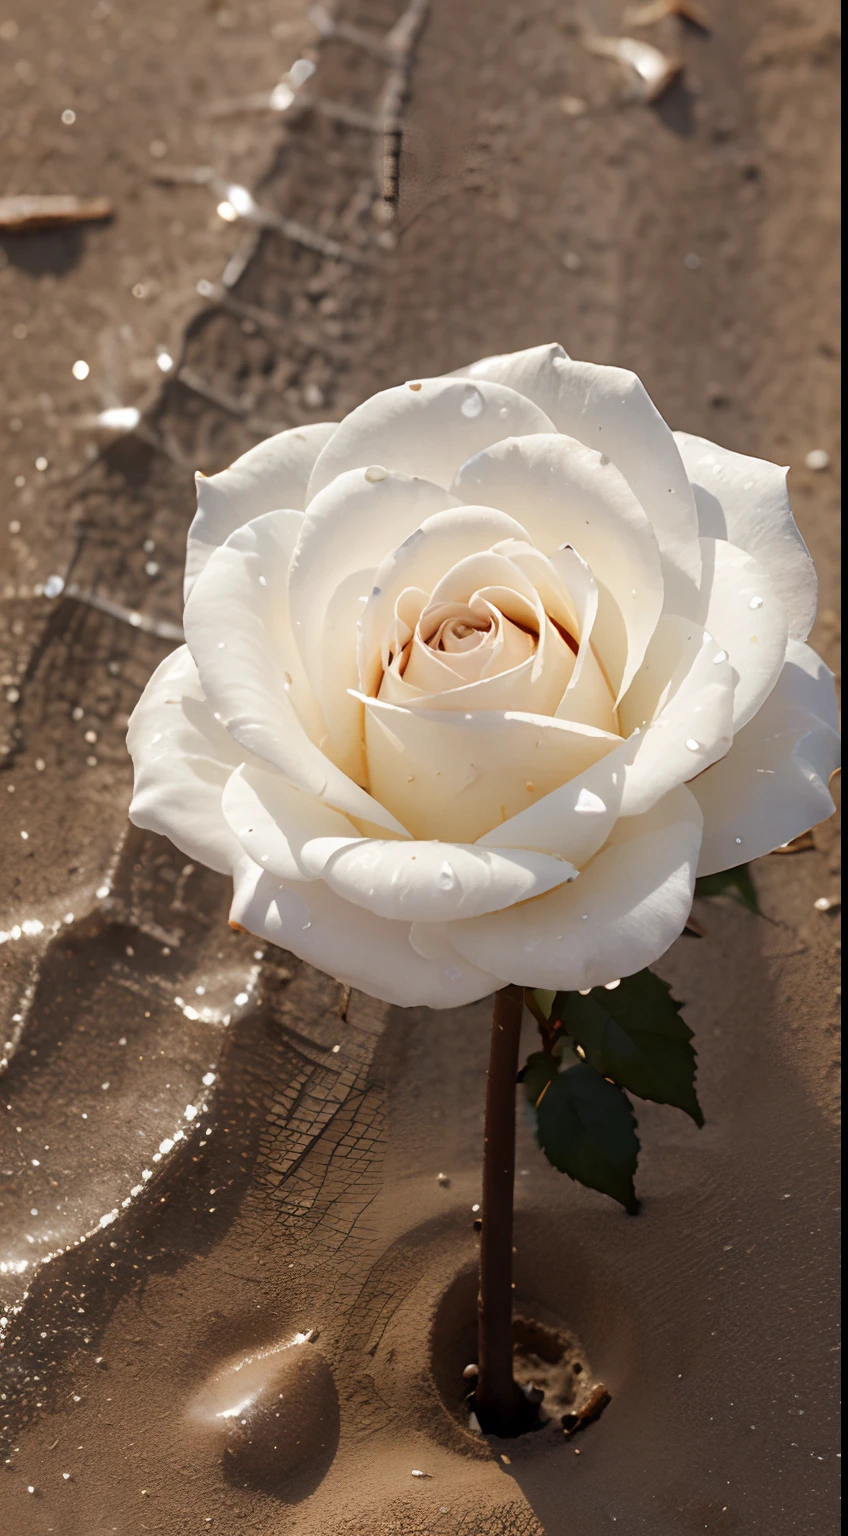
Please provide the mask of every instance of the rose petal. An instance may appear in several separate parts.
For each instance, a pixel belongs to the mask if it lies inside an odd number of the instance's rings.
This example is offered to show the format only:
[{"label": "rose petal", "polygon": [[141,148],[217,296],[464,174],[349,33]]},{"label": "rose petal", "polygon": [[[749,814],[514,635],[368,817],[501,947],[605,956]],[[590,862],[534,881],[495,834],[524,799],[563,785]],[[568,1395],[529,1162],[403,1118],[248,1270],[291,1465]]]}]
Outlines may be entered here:
[{"label": "rose petal", "polygon": [[389,549],[419,528],[422,522],[454,500],[441,488],[421,479],[380,471],[380,479],[369,478],[375,471],[357,469],[340,475],[312,500],[303,518],[288,575],[288,599],[292,628],[307,676],[322,708],[333,743],[333,757],[349,775],[361,780],[364,774],[361,739],[361,708],[348,690],[357,687],[357,626],[362,617],[364,602],[374,583],[374,572]]},{"label": "rose petal", "polygon": [[809,633],[816,611],[817,587],[815,568],[791,512],[786,483],[787,469],[770,462],[732,452],[706,440],[684,433],[674,434],[695,492],[701,534],[725,540],[754,556],[767,571],[774,590],[787,611],[790,637],[804,641]]},{"label": "rose petal", "polygon": [[489,508],[456,506],[423,519],[417,527],[400,541],[387,539],[384,546],[385,553],[376,570],[372,590],[362,611],[358,650],[360,685],[364,692],[377,694],[383,668],[382,647],[401,595],[409,589],[420,589],[429,595],[448,570],[469,555],[488,550],[498,541],[509,537],[526,538],[525,530],[515,520]]},{"label": "rose petal", "polygon": [[365,703],[367,757],[372,794],[408,827],[414,836],[470,843],[583,770],[619,744],[619,736],[540,715],[497,711],[482,711],[465,714],[409,706],[403,709],[369,698]]},{"label": "rose petal", "polygon": [[245,752],[216,720],[203,695],[197,669],[185,645],[166,657],[152,675],[130,718],[126,740],[135,768],[135,787],[128,815],[134,824],[168,837],[181,851],[197,862],[223,873],[230,873],[242,852],[227,824],[221,810],[222,790],[234,767],[244,760]]},{"label": "rose petal", "polygon": [[525,850],[496,850],[436,841],[396,841],[359,838],[355,840],[323,837],[306,843],[301,854],[301,866],[324,880],[342,897],[384,918],[442,922],[497,910],[540,895],[576,877],[577,871],[564,861],[542,853]]},{"label": "rose petal", "polygon": [[496,981],[455,954],[445,960],[427,961],[410,946],[410,923],[386,920],[345,901],[320,880],[290,889],[244,858],[237,867],[231,919],[252,933],[282,947],[349,986],[396,1006],[458,1007],[488,995],[496,987]]},{"label": "rose petal", "polygon": [[264,513],[282,508],[300,510],[305,506],[307,482],[316,458],[336,430],[335,424],[320,423],[289,429],[267,439],[240,457],[228,468],[211,477],[196,474],[198,508],[188,533],[184,591],[186,598],[214,548],[218,547],[238,528]]},{"label": "rose petal", "polygon": [[254,762],[232,772],[223,790],[221,809],[228,826],[241,845],[239,849],[270,874],[293,882],[316,878],[303,867],[300,857],[304,843],[316,838],[358,839],[359,829],[340,812],[289,785],[278,773]]},{"label": "rose petal", "polygon": [[671,611],[686,612],[700,574],[697,515],[692,489],[674,437],[636,375],[623,369],[574,361],[556,344],[484,359],[460,371],[462,377],[500,382],[527,396],[550,417],[558,431],[606,455],[620,471],[646,513],[657,539],[663,564],[667,603]]},{"label": "rose petal", "polygon": [[807,645],[790,640],[785,665],[771,693],[750,723],[737,735],[727,756],[695,781],[691,787],[704,813],[704,838],[698,874],[710,874],[769,853],[832,814],[834,806],[827,784],[840,760],[835,687],[832,673]]},{"label": "rose petal", "polygon": [[786,611],[762,565],[753,557],[723,540],[704,538],[702,586],[699,611],[693,615],[727,652],[738,677],[734,701],[734,729],[738,731],[756,712],[773,687],[783,666],[788,636]]},{"label": "rose petal", "polygon": [[186,604],[184,620],[188,645],[197,663],[204,694],[228,731],[244,748],[271,763],[295,787],[351,815],[360,816],[392,832],[404,832],[395,819],[333,763],[307,733],[311,695],[301,669],[299,655],[292,638],[286,594],[286,580],[292,545],[289,513],[269,513],[240,529],[211,555]]},{"label": "rose petal", "polygon": [[307,504],[340,473],[355,468],[382,464],[392,471],[423,477],[448,489],[459,466],[468,458],[501,438],[551,432],[554,428],[545,413],[519,394],[498,384],[473,384],[458,379],[433,378],[392,388],[376,394],[348,415],[315,463],[307,493]]},{"label": "rose petal", "polygon": [[681,933],[690,911],[701,832],[701,815],[696,799],[684,786],[673,791],[646,815],[618,821],[614,836],[575,881],[520,907],[450,924],[446,931],[450,944],[471,963],[500,977],[504,983],[565,990],[586,989],[630,974],[658,959]]},{"label": "rose petal", "polygon": [[565,690],[553,712],[560,718],[613,732],[619,731],[611,688],[592,648],[592,637],[598,606],[598,587],[591,570],[574,549],[567,547],[547,557],[531,545],[514,540],[505,540],[496,547],[496,552],[506,555],[533,581],[547,614],[578,643],[577,654],[568,665],[570,676]]},{"label": "rose petal", "polygon": [[590,568],[599,587],[599,613],[594,632],[594,646],[617,695],[624,692],[637,671],[663,606],[664,586],[656,540],[647,517],[618,470],[599,454],[563,436],[542,435],[499,443],[462,465],[452,488],[461,501],[485,502],[519,519],[538,548],[550,556],[570,544]]},{"label": "rose petal", "polygon": [[481,846],[538,848],[558,854],[582,869],[609,837],[617,820],[644,814],[673,789],[701,773],[724,754],[731,744],[734,673],[725,655],[700,627],[670,616],[662,616],[646,659],[647,677],[654,678],[654,660],[661,678],[671,678],[665,686],[658,680],[651,695],[644,684],[638,695],[644,715],[635,710],[632,688],[622,706],[630,736],[596,764],[477,841]]}]

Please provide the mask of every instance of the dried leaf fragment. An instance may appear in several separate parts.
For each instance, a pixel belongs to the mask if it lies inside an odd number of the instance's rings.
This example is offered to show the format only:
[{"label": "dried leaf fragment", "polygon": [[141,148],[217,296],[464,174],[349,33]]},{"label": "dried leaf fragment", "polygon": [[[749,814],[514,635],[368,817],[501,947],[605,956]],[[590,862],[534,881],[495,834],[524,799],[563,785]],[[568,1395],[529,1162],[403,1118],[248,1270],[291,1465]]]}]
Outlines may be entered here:
[{"label": "dried leaf fragment", "polygon": [[590,52],[613,59],[623,68],[634,85],[639,100],[646,104],[656,101],[681,72],[683,67],[681,61],[668,56],[652,45],[637,39],[625,37],[615,38],[586,34],[583,38],[584,47]]},{"label": "dried leaf fragment", "polygon": [[578,1410],[562,1415],[562,1427],[565,1435],[569,1437],[589,1424],[597,1420],[611,1401],[611,1395],[602,1383],[594,1387],[589,1396]]},{"label": "dried leaf fragment", "polygon": [[706,33],[710,32],[712,26],[704,12],[690,0],[647,0],[647,3],[634,5],[625,10],[622,20],[624,26],[645,27],[653,25],[669,16],[677,16]]},{"label": "dried leaf fragment", "polygon": [[106,197],[82,198],[71,195],[23,195],[0,198],[0,230],[13,233],[23,233],[86,222],[104,221],[112,216],[114,206]]}]

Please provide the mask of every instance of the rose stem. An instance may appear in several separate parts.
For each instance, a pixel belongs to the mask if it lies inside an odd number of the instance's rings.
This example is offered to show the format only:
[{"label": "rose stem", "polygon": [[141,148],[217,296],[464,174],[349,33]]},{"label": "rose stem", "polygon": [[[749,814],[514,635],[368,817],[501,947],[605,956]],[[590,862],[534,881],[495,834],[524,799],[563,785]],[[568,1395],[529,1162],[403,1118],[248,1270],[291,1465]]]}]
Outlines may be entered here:
[{"label": "rose stem", "polygon": [[512,1268],[516,1101],[519,1043],[524,1002],[523,990],[512,984],[495,993],[487,1082],[484,1141],[482,1220],[479,1267],[478,1322],[478,1374],[475,1395],[475,1411],[483,1431],[505,1435],[517,1433],[521,1405],[527,1404],[514,1382],[512,1371]]}]

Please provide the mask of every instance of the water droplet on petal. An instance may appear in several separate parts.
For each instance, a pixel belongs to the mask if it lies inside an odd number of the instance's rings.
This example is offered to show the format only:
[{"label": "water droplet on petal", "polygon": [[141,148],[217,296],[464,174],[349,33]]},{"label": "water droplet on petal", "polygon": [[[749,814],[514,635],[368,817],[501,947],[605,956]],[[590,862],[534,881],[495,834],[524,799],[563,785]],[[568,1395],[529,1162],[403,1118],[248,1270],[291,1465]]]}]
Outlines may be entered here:
[{"label": "water droplet on petal", "polygon": [[57,574],[49,576],[45,582],[43,588],[44,596],[49,599],[53,599],[60,595],[65,585],[64,578]]},{"label": "water droplet on petal", "polygon": [[728,653],[724,650],[719,650],[713,658],[713,664],[716,665],[727,661],[728,657]]},{"label": "water droplet on petal", "polygon": [[750,608],[756,610],[763,606],[764,600],[761,596],[755,596],[750,600],[749,605]]},{"label": "water droplet on petal", "polygon": [[440,889],[445,891],[453,889],[458,884],[456,873],[450,864],[446,860],[440,865],[439,878],[439,885]]},{"label": "water droplet on petal", "polygon": [[446,969],[443,974],[443,979],[449,983],[455,983],[461,980],[462,976],[462,972],[461,968],[457,966],[453,966]]},{"label": "water droplet on petal", "polygon": [[388,472],[385,467],[378,465],[369,466],[365,471],[365,479],[370,483],[375,484],[387,479]]},{"label": "water droplet on petal", "polygon": [[575,811],[579,814],[602,814],[606,809],[604,801],[595,793],[584,787],[580,791],[575,806]]},{"label": "water droplet on petal", "polygon": [[695,738],[690,738],[686,740],[685,746],[691,751],[696,752],[701,750],[701,744]]},{"label": "water droplet on petal", "polygon": [[616,979],[604,984],[604,989],[611,991],[617,989],[621,984],[621,979]]},{"label": "water droplet on petal", "polygon": [[462,413],[466,418],[473,419],[479,417],[483,412],[485,403],[483,395],[477,387],[468,383],[465,387],[465,393],[460,408]]}]

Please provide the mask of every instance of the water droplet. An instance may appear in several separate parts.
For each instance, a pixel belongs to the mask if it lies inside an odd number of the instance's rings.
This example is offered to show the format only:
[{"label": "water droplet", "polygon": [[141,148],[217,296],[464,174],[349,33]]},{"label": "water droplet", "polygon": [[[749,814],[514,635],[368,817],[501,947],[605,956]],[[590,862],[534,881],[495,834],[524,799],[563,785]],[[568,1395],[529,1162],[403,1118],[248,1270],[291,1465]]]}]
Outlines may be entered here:
[{"label": "water droplet", "polygon": [[736,837],[734,842],[738,845],[741,845],[743,841],[742,837]]},{"label": "water droplet", "polygon": [[479,417],[483,412],[485,403],[483,395],[477,387],[471,384],[467,384],[460,408],[462,413],[466,418],[473,419]]},{"label": "water droplet", "polygon": [[616,979],[605,984],[603,989],[612,991],[618,988],[621,984],[621,979]]},{"label": "water droplet", "polygon": [[449,983],[454,983],[460,981],[462,977],[462,969],[457,966],[453,966],[446,969],[443,974],[443,979]]},{"label": "water droplet", "polygon": [[74,362],[71,372],[74,378],[79,381],[83,381],[89,376],[90,370],[89,364],[84,360],[81,359]]},{"label": "water droplet", "polygon": [[688,738],[685,744],[688,750],[695,752],[701,750],[701,744],[695,738]]},{"label": "water droplet", "polygon": [[441,864],[439,874],[439,885],[440,889],[445,891],[454,889],[458,882],[455,871],[449,863],[446,861]]},{"label": "water droplet", "polygon": [[728,653],[724,650],[719,650],[713,658],[713,664],[715,665],[720,664],[728,660]]},{"label": "water droplet", "polygon": [[290,673],[284,671],[281,678],[284,690],[289,691],[292,686],[292,678]]},{"label": "water droplet", "polygon": [[589,917],[589,913],[586,913],[582,914],[582,921],[587,921]]},{"label": "water droplet", "polygon": [[584,787],[580,790],[575,806],[575,813],[584,814],[590,815],[602,813],[606,810],[605,802],[595,793]]},{"label": "water droplet", "polygon": [[380,465],[374,465],[369,467],[365,471],[365,479],[370,483],[375,484],[387,479],[388,472],[386,468]]},{"label": "water droplet", "polygon": [[267,580],[264,576],[260,575],[258,579],[259,584],[263,586],[263,587],[267,587]]},{"label": "water droplet", "polygon": [[100,412],[96,418],[98,425],[113,431],[133,431],[140,421],[140,411],[135,407],[110,407]]},{"label": "water droplet", "polygon": [[750,608],[756,610],[763,606],[764,600],[761,596],[755,596],[750,600],[749,605]]}]

